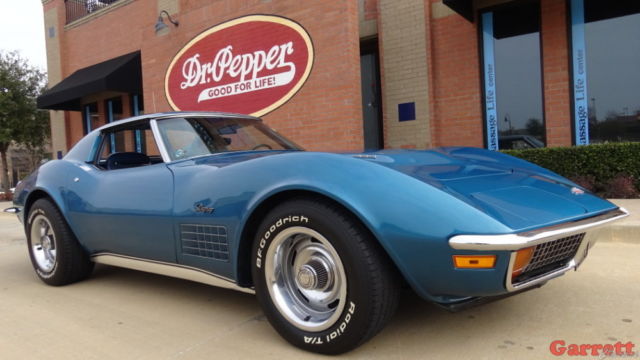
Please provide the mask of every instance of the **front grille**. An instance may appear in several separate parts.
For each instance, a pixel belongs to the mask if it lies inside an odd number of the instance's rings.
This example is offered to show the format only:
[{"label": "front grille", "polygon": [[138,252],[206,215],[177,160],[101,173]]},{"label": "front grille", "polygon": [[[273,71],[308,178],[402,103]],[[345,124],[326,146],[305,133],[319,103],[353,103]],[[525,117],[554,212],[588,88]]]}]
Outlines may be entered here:
[{"label": "front grille", "polygon": [[566,265],[570,260],[574,258],[577,251],[586,233],[581,233],[537,245],[531,260],[520,276],[513,279],[513,283],[518,283],[553,271]]},{"label": "front grille", "polygon": [[182,254],[211,258],[218,260],[229,261],[229,252],[227,236],[227,229],[223,226],[216,226],[196,224],[181,224],[181,236]]}]

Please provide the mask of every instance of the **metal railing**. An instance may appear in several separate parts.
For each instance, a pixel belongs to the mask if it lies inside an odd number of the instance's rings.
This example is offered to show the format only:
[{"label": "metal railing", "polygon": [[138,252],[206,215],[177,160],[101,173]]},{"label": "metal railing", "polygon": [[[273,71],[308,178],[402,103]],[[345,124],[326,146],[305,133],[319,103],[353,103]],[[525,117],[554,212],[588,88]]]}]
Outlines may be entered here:
[{"label": "metal railing", "polygon": [[70,23],[93,13],[121,0],[65,0],[66,20],[66,24]]}]

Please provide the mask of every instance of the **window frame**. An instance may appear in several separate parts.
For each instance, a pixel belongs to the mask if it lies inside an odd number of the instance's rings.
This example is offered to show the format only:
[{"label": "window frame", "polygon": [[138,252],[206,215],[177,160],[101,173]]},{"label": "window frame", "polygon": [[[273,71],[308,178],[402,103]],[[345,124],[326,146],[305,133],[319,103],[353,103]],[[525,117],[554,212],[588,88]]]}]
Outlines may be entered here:
[{"label": "window frame", "polygon": [[[163,153],[163,148],[158,140],[158,136],[152,124],[153,119],[143,119],[143,120],[125,123],[114,126],[109,126],[100,130],[100,133],[96,140],[95,152],[92,159],[87,163],[89,163],[98,169],[104,171],[113,171],[107,169],[100,163],[102,154],[108,144],[112,144],[112,135],[120,131],[124,131],[129,130],[133,132],[134,137],[133,138],[134,142],[133,146],[136,153],[137,151],[137,144],[135,143],[136,135],[135,137],[136,131],[143,131],[147,130],[145,124],[149,124],[149,130],[151,131],[162,161],[158,162],[152,162],[148,166],[167,163],[167,162]],[[146,141],[142,141],[140,146],[146,148],[147,143]],[[138,152],[148,156],[151,158],[146,152]]]},{"label": "window frame", "polygon": [[[586,64],[587,62],[588,47],[586,33],[587,15],[585,9],[585,0],[578,0],[582,6],[578,16],[582,14],[581,33],[575,34],[574,29],[574,10],[573,3],[577,0],[565,0],[566,13],[567,33],[569,74],[570,104],[571,143],[573,146],[592,145],[591,136],[590,122],[589,124],[590,114],[591,97],[589,94],[589,85],[588,83],[589,69]],[[577,112],[578,110],[578,105],[576,101],[576,89],[578,79],[582,79],[584,83],[579,85],[584,87],[584,94],[586,110],[585,133],[586,141],[579,141],[580,125]],[[573,41],[577,38],[582,42],[581,47],[584,53],[584,64],[585,70],[582,76],[576,78],[576,45]],[[640,65],[637,70],[640,71]],[[624,142],[633,140],[624,140]],[[609,19],[616,17],[610,17]]]},{"label": "window frame", "polygon": [[83,134],[85,136],[92,132],[94,130],[101,126],[95,127],[93,125],[93,118],[94,116],[99,118],[99,114],[98,101],[93,101],[86,103],[82,104],[82,108],[81,112],[82,116]]},{"label": "window frame", "polygon": [[[524,3],[536,3],[538,14],[538,29],[539,36],[538,43],[540,55],[538,60],[540,65],[540,82],[541,92],[540,92],[542,107],[542,120],[544,129],[541,142],[547,147],[547,123],[545,93],[544,68],[544,54],[542,30],[542,11],[541,0],[528,0],[519,2],[511,2],[484,7],[476,9],[479,63],[482,115],[483,145],[485,149],[500,151],[499,142],[499,118],[496,122],[496,126],[498,134],[496,138],[496,149],[489,149],[489,140],[487,110],[487,93],[485,77],[485,56],[483,28],[483,24],[482,17],[484,13],[516,7],[520,6]],[[494,78],[497,71],[495,67],[495,58],[494,61]],[[496,92],[492,96],[497,97]],[[496,105],[496,117],[498,111]]]}]

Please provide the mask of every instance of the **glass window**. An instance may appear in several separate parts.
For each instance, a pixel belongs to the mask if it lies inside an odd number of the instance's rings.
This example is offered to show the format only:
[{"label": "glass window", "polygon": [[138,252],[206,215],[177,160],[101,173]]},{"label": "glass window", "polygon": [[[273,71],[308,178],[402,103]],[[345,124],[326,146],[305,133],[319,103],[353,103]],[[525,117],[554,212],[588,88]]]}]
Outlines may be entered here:
[{"label": "glass window", "polygon": [[107,122],[111,122],[119,120],[124,118],[123,113],[123,106],[122,102],[121,97],[116,97],[105,100],[105,107],[107,115]]},{"label": "glass window", "polygon": [[130,97],[131,112],[132,116],[137,116],[143,114],[144,114],[144,108],[143,97],[139,94],[131,94]]},{"label": "glass window", "polygon": [[221,152],[263,150],[299,150],[300,148],[291,142],[285,139],[258,120],[237,118],[173,118],[169,119],[158,120],[158,127],[168,154],[173,161]]},{"label": "glass window", "polygon": [[634,0],[601,1],[597,0],[571,0],[574,113],[575,141],[579,145],[612,141],[640,141],[640,73],[640,1]]},{"label": "glass window", "polygon": [[83,105],[83,129],[85,135],[104,124],[100,122],[100,116],[99,116],[97,103],[91,103]]},{"label": "glass window", "polygon": [[[156,163],[163,162],[151,130],[148,123],[143,123],[123,128],[109,129],[104,132],[103,137],[102,145],[98,162],[98,166],[105,167],[107,160],[112,154],[121,153],[132,153],[137,152],[146,155],[150,158],[150,163]],[[136,133],[141,133],[142,142],[139,147],[140,152],[136,147]]]},{"label": "glass window", "polygon": [[540,11],[538,2],[529,1],[506,5],[491,11],[484,12],[481,17],[484,81],[484,94],[487,147],[494,150],[517,143],[512,141],[500,141],[501,137],[526,136],[532,137],[544,145],[545,137],[545,127],[543,110],[540,38]]}]

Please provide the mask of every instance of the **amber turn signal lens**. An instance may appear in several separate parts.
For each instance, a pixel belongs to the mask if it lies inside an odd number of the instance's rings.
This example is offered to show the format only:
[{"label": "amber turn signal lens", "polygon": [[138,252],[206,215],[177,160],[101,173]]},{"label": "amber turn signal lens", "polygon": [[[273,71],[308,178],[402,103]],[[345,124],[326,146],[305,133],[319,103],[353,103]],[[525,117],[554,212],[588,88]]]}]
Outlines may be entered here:
[{"label": "amber turn signal lens", "polygon": [[512,278],[519,276],[530,262],[534,254],[535,246],[530,247],[518,250],[516,253],[516,258],[513,267]]},{"label": "amber turn signal lens", "polygon": [[475,256],[461,255],[454,255],[453,260],[455,268],[467,269],[471,269],[494,268],[496,260],[496,255],[479,255]]}]

